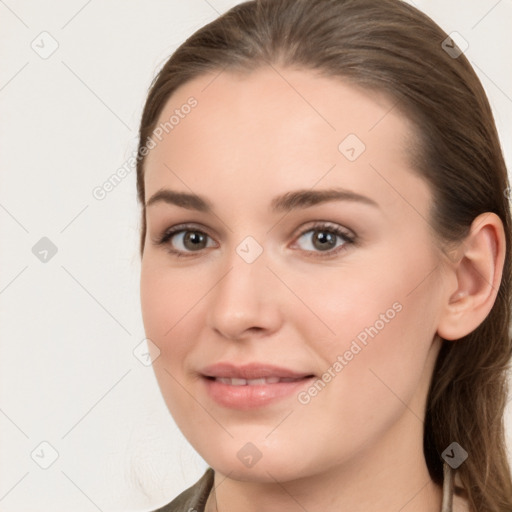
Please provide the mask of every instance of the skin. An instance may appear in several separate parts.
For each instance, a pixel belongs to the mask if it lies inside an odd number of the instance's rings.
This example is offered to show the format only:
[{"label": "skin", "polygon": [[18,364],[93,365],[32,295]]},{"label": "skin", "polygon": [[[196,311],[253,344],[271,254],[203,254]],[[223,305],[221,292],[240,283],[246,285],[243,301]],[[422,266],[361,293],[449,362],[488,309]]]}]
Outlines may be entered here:
[{"label": "skin", "polygon": [[[141,276],[141,301],[145,332],[154,344],[154,372],[167,405],[181,431],[214,471],[218,511],[364,511],[439,512],[442,490],[430,480],[422,449],[424,411],[429,384],[441,339],[456,340],[479,326],[493,305],[505,254],[502,222],[492,213],[477,218],[466,241],[449,258],[439,247],[427,219],[432,197],[428,184],[412,169],[409,157],[414,129],[388,98],[309,71],[265,67],[244,76],[226,71],[194,79],[181,87],[169,99],[159,119],[165,121],[193,95],[199,104],[148,153],[145,165],[146,200],[162,188],[202,195],[213,204],[213,214],[157,202],[146,208],[147,230]],[[222,407],[210,399],[197,372],[203,367],[219,361],[268,362],[321,376],[351,345],[352,341],[397,302],[402,308],[307,405],[299,402],[296,394],[257,410],[235,410]],[[283,213],[269,211],[272,197],[297,189],[324,189],[340,186],[373,199],[378,207],[354,201],[335,200]],[[326,221],[357,234],[355,245],[335,237],[342,251],[329,257],[313,241],[312,222]],[[154,242],[168,228],[186,222],[210,236],[207,247],[195,252],[178,235],[164,247]],[[349,161],[337,147],[348,134],[356,134],[367,148],[355,161]],[[241,258],[235,248],[249,235],[264,249],[252,264]],[[249,441],[263,454],[253,467],[245,467],[236,454]],[[215,496],[211,493],[205,510],[216,511]],[[168,252],[170,246],[187,253],[179,258]]]}]

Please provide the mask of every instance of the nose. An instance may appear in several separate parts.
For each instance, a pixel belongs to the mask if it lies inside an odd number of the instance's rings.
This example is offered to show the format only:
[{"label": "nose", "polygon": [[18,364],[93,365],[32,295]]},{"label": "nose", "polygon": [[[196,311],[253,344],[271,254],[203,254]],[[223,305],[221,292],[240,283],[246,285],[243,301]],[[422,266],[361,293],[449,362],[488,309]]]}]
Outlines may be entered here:
[{"label": "nose", "polygon": [[228,268],[215,286],[210,295],[210,306],[208,310],[208,325],[217,335],[229,340],[242,340],[257,337],[265,337],[279,330],[283,320],[282,316],[283,312],[280,291],[277,279],[267,267],[267,262],[264,251],[255,261],[248,263],[234,251],[227,264]]}]

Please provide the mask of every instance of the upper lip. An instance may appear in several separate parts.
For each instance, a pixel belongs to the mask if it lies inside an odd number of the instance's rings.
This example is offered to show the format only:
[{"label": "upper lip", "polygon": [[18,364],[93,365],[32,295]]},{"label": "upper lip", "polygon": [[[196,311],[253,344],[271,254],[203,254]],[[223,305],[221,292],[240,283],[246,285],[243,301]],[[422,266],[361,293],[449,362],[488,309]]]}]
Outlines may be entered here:
[{"label": "upper lip", "polygon": [[252,379],[276,377],[281,378],[302,378],[312,376],[312,372],[305,372],[295,371],[290,369],[269,364],[254,362],[238,366],[228,362],[221,362],[204,367],[200,372],[203,375],[209,377],[229,378]]}]

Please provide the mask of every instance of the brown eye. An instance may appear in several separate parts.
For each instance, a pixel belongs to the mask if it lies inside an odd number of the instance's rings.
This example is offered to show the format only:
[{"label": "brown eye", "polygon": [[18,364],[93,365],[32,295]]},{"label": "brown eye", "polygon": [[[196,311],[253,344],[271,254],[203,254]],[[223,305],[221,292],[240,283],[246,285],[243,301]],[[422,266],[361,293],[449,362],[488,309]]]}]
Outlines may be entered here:
[{"label": "brown eye", "polygon": [[208,247],[208,242],[209,236],[201,231],[193,230],[180,230],[182,231],[177,231],[168,237],[168,243],[172,245],[173,249],[179,252],[196,252]]},{"label": "brown eye", "polygon": [[185,256],[200,252],[200,251],[209,247],[214,247],[215,245],[209,235],[198,229],[188,228],[183,226],[177,226],[166,231],[160,239],[155,242],[159,245],[163,245],[168,246],[168,250],[169,252],[178,256]]},{"label": "brown eye", "polygon": [[309,256],[334,256],[344,249],[348,246],[356,243],[356,235],[351,231],[336,224],[320,222],[301,232],[294,245],[298,246]]},{"label": "brown eye", "polygon": [[192,250],[193,251],[202,249],[206,248],[207,237],[204,233],[197,231],[184,231],[185,234],[182,239],[182,243],[184,247],[188,250]]},{"label": "brown eye", "polygon": [[337,235],[326,231],[316,231],[314,235],[313,234],[312,244],[314,247],[322,251],[329,250],[333,249],[336,245],[336,241]]}]

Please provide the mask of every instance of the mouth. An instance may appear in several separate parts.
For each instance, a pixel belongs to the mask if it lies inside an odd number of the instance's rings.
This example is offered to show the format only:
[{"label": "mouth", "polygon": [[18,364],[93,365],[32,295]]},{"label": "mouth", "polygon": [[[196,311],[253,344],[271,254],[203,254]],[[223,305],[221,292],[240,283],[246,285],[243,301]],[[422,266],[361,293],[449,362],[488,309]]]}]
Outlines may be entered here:
[{"label": "mouth", "polygon": [[267,363],[262,363],[254,362],[241,365],[236,365],[229,362],[219,362],[203,368],[200,372],[204,377],[218,379],[230,379],[236,381],[233,385],[242,385],[263,379],[267,380],[269,384],[284,381],[296,380],[314,376],[312,373],[293,370],[289,368],[281,367]]},{"label": "mouth", "polygon": [[301,388],[310,383],[315,377],[313,373],[303,372],[268,364],[254,363],[238,366],[226,362],[213,365],[203,368],[200,374],[205,385],[207,394],[212,399],[220,406],[232,409],[247,410],[266,406],[297,394]]},{"label": "mouth", "polygon": [[283,383],[290,382],[296,382],[314,377],[314,375],[305,375],[307,376],[296,378],[265,377],[252,379],[221,377],[204,376],[208,379],[228,385],[235,386],[260,386]]}]

